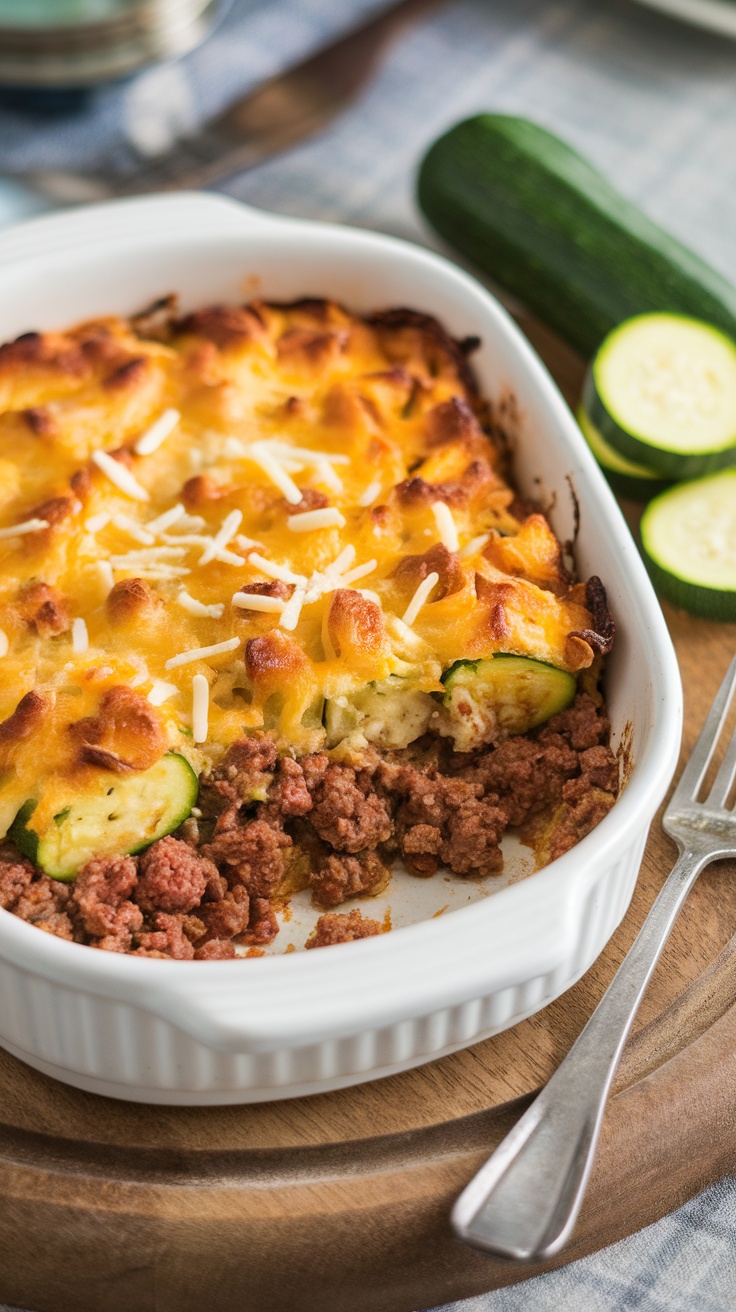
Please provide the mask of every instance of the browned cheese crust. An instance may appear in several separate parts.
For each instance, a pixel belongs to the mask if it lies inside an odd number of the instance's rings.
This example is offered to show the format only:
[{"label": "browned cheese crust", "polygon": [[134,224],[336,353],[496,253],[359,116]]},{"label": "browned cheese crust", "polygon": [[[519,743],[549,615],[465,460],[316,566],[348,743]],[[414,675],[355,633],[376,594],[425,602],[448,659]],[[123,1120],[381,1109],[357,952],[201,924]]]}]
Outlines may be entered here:
[{"label": "browned cheese crust", "polygon": [[[308,948],[373,936],[386,927],[336,906],[385,891],[396,859],[416,878],[447,868],[460,878],[492,876],[502,869],[501,839],[513,825],[549,860],[579,841],[609,810],[618,790],[618,771],[598,682],[602,656],[613,643],[613,625],[600,579],[577,581],[543,512],[521,501],[511,482],[500,414],[479,394],[468,358],[478,341],[455,342],[433,318],[403,308],[361,317],[328,300],[212,306],[181,317],[171,296],[128,321],[111,317],[61,332],[28,333],[0,349],[0,843],[27,798],[38,802],[29,824],[41,834],[75,790],[97,791],[150,769],[172,748],[186,756],[200,779],[199,805],[179,829],[136,856],[101,850],[66,885],[49,878],[6,841],[0,849],[0,907],[49,932],[105,950],[182,960],[232,958],[236,946],[258,954],[278,933],[277,911],[296,890],[308,888],[321,915]],[[575,703],[531,734],[474,742],[466,752],[443,705],[441,676],[457,658],[490,658],[501,652],[533,657],[577,677]],[[367,688],[407,694],[397,715],[344,717]],[[193,709],[194,675],[204,675],[208,693],[204,730]]]}]

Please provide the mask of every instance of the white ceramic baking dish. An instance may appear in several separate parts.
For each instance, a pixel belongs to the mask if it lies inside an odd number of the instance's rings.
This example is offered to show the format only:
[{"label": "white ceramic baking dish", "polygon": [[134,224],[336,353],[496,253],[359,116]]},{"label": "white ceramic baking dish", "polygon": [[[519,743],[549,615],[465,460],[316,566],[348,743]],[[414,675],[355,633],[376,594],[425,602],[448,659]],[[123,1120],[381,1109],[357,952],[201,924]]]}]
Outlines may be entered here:
[{"label": "white ceramic baking dish", "polygon": [[[629,905],[649,825],[675,767],[681,732],[681,687],[676,660],[657,601],[621,515],[555,385],[503,309],[477,282],[435,254],[374,233],[265,215],[221,197],[181,195],[112,203],[32,221],[0,235],[0,341],[35,328],[54,328],[97,314],[134,312],[162,293],[179,291],[184,308],[259,294],[280,299],[310,294],[335,296],[357,310],[404,305],[435,314],[458,337],[476,333],[483,342],[474,360],[485,394],[515,399],[518,418],[517,482],[523,493],[544,497],[561,540],[574,535],[571,484],[580,502],[580,522],[575,551],[580,574],[603,577],[619,630],[605,682],[615,745],[625,743],[630,767],[623,794],[604,821],[571,852],[527,879],[498,881],[470,904],[435,918],[421,901],[403,906],[395,932],[333,949],[239,961],[185,963],[138,959],[62,942],[0,910],[0,1044],[34,1067],[87,1090],[133,1100],[194,1105],[275,1099],[334,1089],[418,1065],[498,1032],[545,1006],[580,977],[600,952]],[[404,878],[393,883],[418,889],[427,882]]]}]

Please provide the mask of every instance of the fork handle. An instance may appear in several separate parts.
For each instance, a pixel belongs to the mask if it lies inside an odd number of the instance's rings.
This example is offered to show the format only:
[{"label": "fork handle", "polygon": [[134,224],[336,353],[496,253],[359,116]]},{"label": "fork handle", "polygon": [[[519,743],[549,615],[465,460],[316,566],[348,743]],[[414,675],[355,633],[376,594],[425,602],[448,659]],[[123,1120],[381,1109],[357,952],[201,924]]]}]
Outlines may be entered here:
[{"label": "fork handle", "polygon": [[633,944],[593,1015],[549,1082],[456,1201],[451,1219],[457,1236],[478,1247],[503,1256],[528,1261],[549,1258],[563,1246],[575,1223],[591,1168],[606,1099],[620,1056],[645,990],[679,912],[701,870],[715,857],[707,853],[683,851],[656,899]]}]

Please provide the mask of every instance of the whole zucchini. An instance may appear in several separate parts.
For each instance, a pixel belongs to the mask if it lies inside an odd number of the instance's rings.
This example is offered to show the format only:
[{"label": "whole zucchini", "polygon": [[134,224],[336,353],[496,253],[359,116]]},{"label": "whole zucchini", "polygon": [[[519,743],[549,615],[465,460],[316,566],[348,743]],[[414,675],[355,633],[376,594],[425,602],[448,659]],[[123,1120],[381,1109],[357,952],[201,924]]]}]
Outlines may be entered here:
[{"label": "whole zucchini", "polygon": [[430,148],[419,170],[418,200],[429,221],[444,238],[520,299],[587,357],[592,355],[605,335],[622,320],[647,311],[670,311],[706,320],[736,337],[736,290],[715,271],[631,204],[590,164],[556,136],[528,119],[485,113],[456,125]]}]

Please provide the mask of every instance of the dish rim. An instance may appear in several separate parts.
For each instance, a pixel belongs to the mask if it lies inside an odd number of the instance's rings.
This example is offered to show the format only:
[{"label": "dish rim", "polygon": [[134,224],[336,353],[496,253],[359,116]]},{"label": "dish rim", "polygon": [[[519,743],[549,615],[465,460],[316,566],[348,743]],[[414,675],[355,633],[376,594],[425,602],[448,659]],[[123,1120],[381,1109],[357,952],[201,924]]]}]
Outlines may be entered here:
[{"label": "dish rim", "polygon": [[[575,940],[576,911],[611,861],[634,841],[664,795],[678,757],[682,718],[682,689],[674,650],[654,591],[617,505],[554,381],[508,314],[486,288],[442,256],[396,237],[340,225],[266,214],[224,197],[181,192],[174,196],[126,199],[27,221],[0,234],[0,285],[11,267],[14,279],[32,259],[112,245],[118,255],[131,242],[139,247],[154,236],[158,242],[176,218],[176,235],[193,239],[205,222],[207,243],[219,236],[285,233],[308,248],[332,242],[359,255],[390,253],[425,273],[428,287],[454,286],[477,310],[479,322],[507,341],[529,386],[541,397],[564,450],[604,520],[611,545],[623,556],[630,599],[639,619],[650,672],[657,670],[656,710],[644,747],[614,808],[586,838],[548,866],[470,906],[369,939],[342,945],[342,952],[301,952],[264,957],[256,961],[162,962],[98,951],[44,934],[7,912],[0,912],[0,955],[20,968],[61,984],[136,1003],[211,1047],[226,1051],[269,1051],[284,1045],[299,1046],[422,1015],[515,983],[548,972],[564,962]],[[432,968],[441,953],[442,971]],[[495,953],[489,966],[489,939]]]}]

